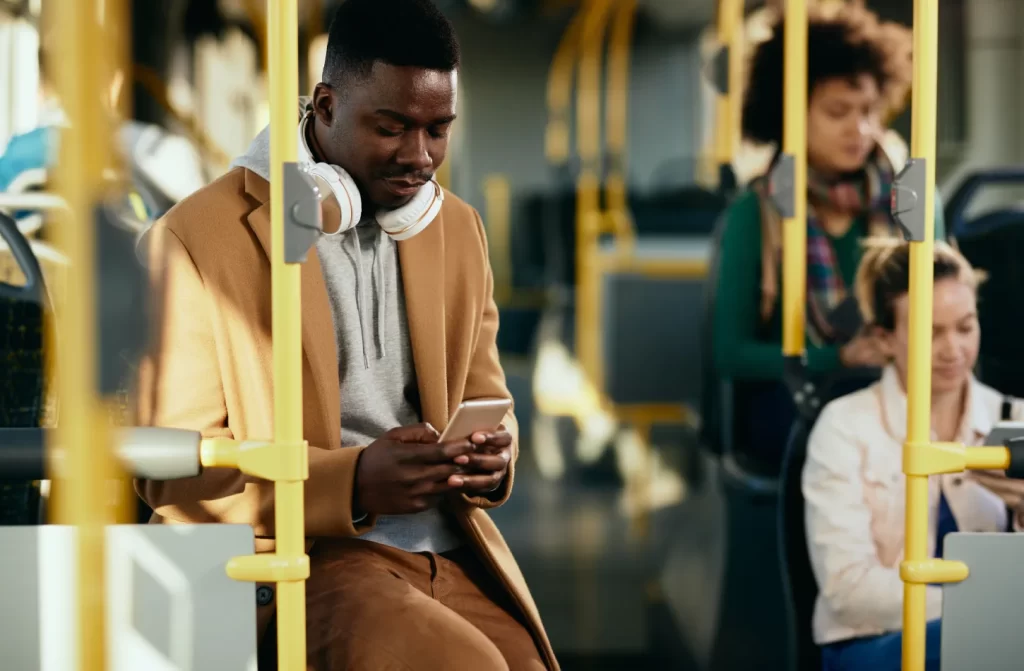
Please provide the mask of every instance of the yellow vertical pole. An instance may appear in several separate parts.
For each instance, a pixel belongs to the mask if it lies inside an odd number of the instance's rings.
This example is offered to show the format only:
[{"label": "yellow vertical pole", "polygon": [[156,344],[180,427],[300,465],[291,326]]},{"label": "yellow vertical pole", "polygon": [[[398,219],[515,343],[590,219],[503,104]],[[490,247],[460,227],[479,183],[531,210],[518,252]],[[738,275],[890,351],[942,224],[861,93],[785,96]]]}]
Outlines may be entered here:
[{"label": "yellow vertical pole", "polygon": [[[271,128],[272,315],[275,442],[278,450],[305,451],[303,440],[303,422],[300,265],[285,263],[284,246],[285,223],[282,163],[297,161],[297,135],[298,114],[296,99],[298,92],[298,16],[296,0],[268,0],[268,55]],[[298,671],[306,666],[305,588],[303,580],[285,580],[277,584],[279,667],[283,671]],[[286,560],[305,555],[304,482],[300,480],[275,482],[275,525],[277,554]]]},{"label": "yellow vertical pole", "polygon": [[[133,84],[131,62],[131,15],[130,0],[106,0],[103,4],[105,11],[103,22],[111,56],[109,62],[112,98],[111,103],[112,119],[117,123],[132,118],[132,98]],[[132,478],[126,473],[121,473],[123,479],[113,513],[113,524],[129,524],[137,522],[137,496]],[[117,150],[116,139],[117,129],[111,128],[113,145],[110,160],[124,186],[134,214],[140,220],[146,220],[145,208],[139,196],[128,181],[123,158]],[[107,399],[107,406],[111,414],[118,417],[125,417],[121,398]]]},{"label": "yellow vertical pole", "polygon": [[110,443],[112,436],[109,411],[100,395],[97,357],[95,211],[103,196],[103,177],[114,165],[112,111],[104,106],[109,98],[109,32],[125,28],[114,24],[115,13],[104,24],[96,0],[62,0],[46,15],[55,21],[55,44],[60,51],[51,56],[57,89],[71,127],[62,133],[55,185],[69,207],[60,213],[54,233],[55,244],[69,257],[65,307],[56,337],[60,346],[48,348],[48,356],[58,356],[55,368],[60,403],[56,442],[65,453],[61,470],[54,474],[54,523],[76,525],[76,592],[77,628],[73,643],[80,671],[101,671],[106,668],[105,565],[104,542],[105,526],[116,521],[116,509],[110,505],[111,483],[122,477]]},{"label": "yellow vertical pole", "polygon": [[507,306],[512,297],[511,240],[511,190],[508,178],[505,174],[492,174],[485,177],[483,189],[485,200],[485,209],[488,232],[490,256],[493,273],[495,302],[500,306]]},{"label": "yellow vertical pole", "polygon": [[554,166],[563,167],[568,163],[570,150],[569,113],[571,102],[573,76],[581,39],[582,24],[588,8],[584,7],[574,15],[560,41],[553,58],[548,75],[546,95],[548,110],[548,119],[545,136],[545,152],[547,160]]},{"label": "yellow vertical pole", "polygon": [[[627,212],[626,178],[628,131],[628,115],[630,59],[637,4],[636,0],[621,0],[616,7],[610,33],[606,97],[606,148],[610,159],[608,173],[605,179],[605,204],[607,211],[617,214]],[[616,228],[616,233],[624,232]]]},{"label": "yellow vertical pole", "polygon": [[[908,400],[907,441],[904,448],[904,469],[907,480],[905,527],[905,562],[917,562],[927,559],[928,507],[928,475],[908,473],[908,464],[914,463],[917,452],[931,441],[931,344],[933,299],[934,207],[937,76],[938,0],[914,0],[911,155],[925,162],[925,191],[917,196],[923,199],[924,232],[922,240],[911,242],[909,299],[910,305],[908,376]],[[906,581],[904,585],[903,642],[903,670],[908,671],[923,671],[925,658],[926,612],[926,583]]]},{"label": "yellow vertical pole", "polygon": [[[598,228],[594,235],[610,232],[615,235],[616,253],[631,255],[634,246],[635,235],[629,213],[627,197],[627,177],[628,111],[631,53],[637,6],[636,0],[619,0],[612,11],[610,28],[605,98],[605,137],[608,160],[604,184],[604,214],[598,220]],[[602,305],[600,299],[600,276],[593,272],[590,290],[594,298],[586,305],[592,311],[589,349],[591,353],[589,371],[593,384],[601,391],[604,387],[603,340],[601,336]]]},{"label": "yellow vertical pole", "polygon": [[715,143],[715,156],[719,169],[731,165],[736,152],[739,137],[740,115],[742,107],[742,82],[743,62],[742,58],[743,38],[743,0],[719,0],[717,22],[717,37],[720,48],[728,49],[728,67],[727,90],[719,93],[716,100]]},{"label": "yellow vertical pole", "polygon": [[582,164],[577,181],[576,230],[577,299],[576,304],[576,354],[585,373],[593,382],[598,363],[597,305],[599,293],[596,265],[601,221],[600,206],[601,101],[602,45],[613,0],[591,0],[584,8],[587,13],[583,20],[580,48],[577,91],[577,149]]},{"label": "yellow vertical pole", "polygon": [[789,357],[802,357],[805,349],[806,263],[806,152],[807,78],[807,32],[808,18],[806,0],[786,0],[784,30],[784,118],[783,151],[793,158],[793,215],[784,219],[783,245],[783,354]]}]

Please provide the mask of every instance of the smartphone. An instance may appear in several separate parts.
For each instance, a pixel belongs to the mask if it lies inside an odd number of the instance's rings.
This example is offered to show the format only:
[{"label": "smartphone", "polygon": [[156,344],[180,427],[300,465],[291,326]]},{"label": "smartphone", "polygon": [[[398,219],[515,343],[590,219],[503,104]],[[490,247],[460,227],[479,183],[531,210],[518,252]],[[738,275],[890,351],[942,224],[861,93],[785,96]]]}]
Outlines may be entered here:
[{"label": "smartphone", "polygon": [[1024,422],[1016,421],[999,421],[993,428],[986,438],[985,442],[985,446],[1004,446],[1007,440],[1018,438],[1024,438]]},{"label": "smartphone", "polygon": [[498,428],[513,403],[507,397],[497,399],[481,399],[466,401],[460,404],[447,426],[441,437],[440,442],[464,439],[479,431],[492,431]]}]

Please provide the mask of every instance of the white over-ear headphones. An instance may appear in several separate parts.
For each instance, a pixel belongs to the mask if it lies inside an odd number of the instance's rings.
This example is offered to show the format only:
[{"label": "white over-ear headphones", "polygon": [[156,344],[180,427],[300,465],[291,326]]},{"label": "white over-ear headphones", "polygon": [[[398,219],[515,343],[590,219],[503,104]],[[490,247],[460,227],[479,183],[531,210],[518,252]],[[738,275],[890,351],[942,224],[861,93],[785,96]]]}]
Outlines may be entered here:
[{"label": "white over-ear headphones", "polygon": [[[306,140],[306,124],[313,115],[307,114],[300,120],[298,131],[298,163],[320,182],[326,183],[337,202],[341,215],[340,225],[337,230],[327,235],[336,235],[352,229],[358,224],[362,216],[361,195],[352,177],[341,167],[325,163],[318,163],[313,157]],[[409,239],[424,230],[438,216],[444,197],[443,189],[432,179],[421,187],[410,201],[401,207],[376,214],[376,221],[385,232],[396,241]]]}]

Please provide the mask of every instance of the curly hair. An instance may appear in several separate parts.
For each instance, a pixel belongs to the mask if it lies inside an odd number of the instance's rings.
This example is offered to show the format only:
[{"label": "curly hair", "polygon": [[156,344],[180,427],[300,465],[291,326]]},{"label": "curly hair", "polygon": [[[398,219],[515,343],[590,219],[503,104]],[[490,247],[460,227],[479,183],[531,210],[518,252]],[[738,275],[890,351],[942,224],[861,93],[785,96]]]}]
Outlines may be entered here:
[{"label": "curly hair", "polygon": [[[838,7],[824,3],[811,5],[808,9],[808,96],[823,81],[837,78],[854,79],[866,74],[874,78],[881,92],[887,115],[900,109],[905,103],[912,79],[912,32],[902,25],[882,21],[859,2],[848,2]],[[759,143],[780,145],[782,141],[784,98],[784,21],[780,18],[774,25],[771,37],[756,47],[749,65],[749,77],[742,110],[742,132],[747,139]]]}]

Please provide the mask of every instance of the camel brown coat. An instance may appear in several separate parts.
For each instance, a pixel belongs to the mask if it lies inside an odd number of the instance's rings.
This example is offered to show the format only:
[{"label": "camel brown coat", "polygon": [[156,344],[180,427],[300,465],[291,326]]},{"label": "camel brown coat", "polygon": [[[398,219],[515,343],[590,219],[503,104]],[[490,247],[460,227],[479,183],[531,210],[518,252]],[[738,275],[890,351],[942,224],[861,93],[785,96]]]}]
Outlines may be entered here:
[{"label": "camel brown coat", "polygon": [[[239,440],[272,438],[273,426],[269,183],[254,173],[239,167],[175,206],[146,236],[145,247],[161,316],[152,352],[142,361],[139,378],[139,424],[200,430],[205,437],[223,436]],[[472,398],[510,397],[496,347],[498,320],[484,229],[477,211],[448,192],[438,218],[422,233],[398,244],[410,336],[424,420],[442,431],[459,402]],[[301,269],[304,435],[309,445],[309,478],[305,484],[305,523],[308,548],[318,538],[354,537],[372,527],[372,517],[353,525],[352,500],[356,462],[362,448],[341,448],[339,382],[332,315],[318,257],[312,249]],[[226,469],[207,469],[200,477],[170,482],[140,481],[137,489],[154,511],[154,523],[242,523],[254,527],[258,552],[274,551],[273,484]],[[518,445],[516,440],[507,478],[494,499],[464,496],[454,499],[453,511],[469,542],[520,609],[550,669],[559,668],[524,577],[503,538],[484,509],[501,505],[511,493]],[[260,637],[272,617],[273,604],[259,609],[257,626]],[[504,422],[517,439],[517,424],[511,411]]]}]

